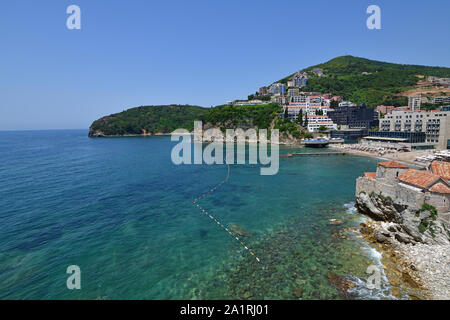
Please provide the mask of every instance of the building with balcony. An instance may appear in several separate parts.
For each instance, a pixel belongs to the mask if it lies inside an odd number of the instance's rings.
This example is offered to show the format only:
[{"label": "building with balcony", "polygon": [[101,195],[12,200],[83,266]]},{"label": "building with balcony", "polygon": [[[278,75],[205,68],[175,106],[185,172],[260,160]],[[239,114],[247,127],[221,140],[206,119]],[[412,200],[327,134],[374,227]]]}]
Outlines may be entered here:
[{"label": "building with balcony", "polygon": [[308,118],[308,123],[307,128],[309,132],[318,132],[320,127],[324,127],[328,130],[337,130],[337,125],[333,123],[333,122],[328,116],[324,115],[309,115],[305,116]]},{"label": "building with balcony", "polygon": [[399,111],[395,110],[390,114],[379,120],[379,128],[381,132],[400,133],[420,133],[425,135],[424,143],[433,146],[438,149],[446,149],[450,147],[450,111],[435,111],[429,112]]}]

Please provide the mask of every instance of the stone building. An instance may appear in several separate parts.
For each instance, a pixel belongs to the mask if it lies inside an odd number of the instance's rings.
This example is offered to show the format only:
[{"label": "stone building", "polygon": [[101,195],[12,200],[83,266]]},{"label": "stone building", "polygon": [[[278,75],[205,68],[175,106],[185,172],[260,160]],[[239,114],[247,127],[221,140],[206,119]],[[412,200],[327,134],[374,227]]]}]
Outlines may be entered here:
[{"label": "stone building", "polygon": [[[356,182],[356,197],[362,192],[369,194],[373,193],[391,198],[395,204],[407,206],[418,211],[425,203],[435,206],[439,213],[446,213],[450,212],[450,186],[448,182],[447,176],[450,164],[434,164],[435,171],[429,170],[420,170],[412,169],[405,165],[392,161],[378,163],[377,172],[366,172],[363,177],[359,177]],[[434,168],[432,163],[431,168]]]},{"label": "stone building", "polygon": [[440,176],[441,177],[448,183],[450,183],[450,163],[446,162],[438,161],[433,161],[430,165],[428,169],[429,170],[433,173]]}]

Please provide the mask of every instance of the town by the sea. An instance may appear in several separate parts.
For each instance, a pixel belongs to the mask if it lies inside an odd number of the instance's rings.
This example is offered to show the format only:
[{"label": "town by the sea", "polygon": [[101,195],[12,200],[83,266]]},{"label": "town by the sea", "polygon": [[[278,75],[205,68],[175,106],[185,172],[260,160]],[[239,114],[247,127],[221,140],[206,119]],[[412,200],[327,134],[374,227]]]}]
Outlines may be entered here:
[{"label": "town by the sea", "polygon": [[[348,299],[392,299],[390,286],[383,274],[380,289],[368,290],[366,282],[370,275],[366,271],[370,265],[380,266],[380,255],[366,243],[355,230],[364,218],[354,208],[356,178],[366,171],[375,171],[376,159],[346,155],[281,157],[278,175],[262,176],[258,165],[221,165],[174,165],[171,160],[171,151],[175,143],[168,136],[89,139],[87,130],[45,131],[0,132],[0,299]],[[72,265],[80,266],[81,274],[81,290],[68,290],[66,268]],[[306,148],[280,147],[280,153],[305,152],[319,152]],[[345,294],[338,288],[343,279],[351,280],[352,284]],[[196,204],[192,201],[205,194]],[[221,225],[232,232],[232,237]]]}]

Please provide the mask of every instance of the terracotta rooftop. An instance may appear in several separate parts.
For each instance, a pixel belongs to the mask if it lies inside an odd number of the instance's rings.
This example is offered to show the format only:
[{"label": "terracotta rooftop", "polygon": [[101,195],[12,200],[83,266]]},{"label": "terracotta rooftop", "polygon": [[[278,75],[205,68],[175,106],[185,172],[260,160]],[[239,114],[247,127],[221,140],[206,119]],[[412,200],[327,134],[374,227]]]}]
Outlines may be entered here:
[{"label": "terracotta rooftop", "polygon": [[399,180],[408,184],[419,187],[423,189],[426,189],[431,185],[441,179],[440,178],[439,176],[434,174],[429,171],[410,169],[409,169],[399,176],[398,179]]},{"label": "terracotta rooftop", "polygon": [[444,179],[446,180],[450,180],[450,163],[446,162],[434,161],[431,165],[431,169],[434,174],[438,175]]},{"label": "terracotta rooftop", "polygon": [[438,183],[434,185],[433,185],[429,190],[436,193],[446,194],[450,194],[450,188],[444,184],[442,183]]},{"label": "terracotta rooftop", "polygon": [[365,172],[364,175],[364,177],[369,178],[371,180],[376,178],[376,172]]},{"label": "terracotta rooftop", "polygon": [[408,169],[409,167],[403,164],[393,161],[387,161],[385,162],[379,162],[378,165],[388,168],[404,168]]}]

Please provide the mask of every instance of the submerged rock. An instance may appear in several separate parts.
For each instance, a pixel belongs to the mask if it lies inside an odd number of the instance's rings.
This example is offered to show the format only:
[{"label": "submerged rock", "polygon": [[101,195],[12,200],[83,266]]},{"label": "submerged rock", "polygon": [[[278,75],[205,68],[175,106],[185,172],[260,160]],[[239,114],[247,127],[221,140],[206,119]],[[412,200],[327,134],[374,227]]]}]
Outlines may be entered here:
[{"label": "submerged rock", "polygon": [[343,223],[343,221],[338,219],[330,219],[330,224],[335,225],[339,225]]},{"label": "submerged rock", "polygon": [[348,279],[344,277],[342,277],[334,273],[329,272],[328,274],[327,272],[327,277],[330,283],[331,284],[339,291],[342,297],[346,299],[350,299],[352,297],[350,293],[348,291],[356,286],[353,282]]},{"label": "submerged rock", "polygon": [[233,232],[242,237],[251,236],[252,234],[251,232],[236,224],[232,223],[231,225],[230,223],[230,227]]}]

